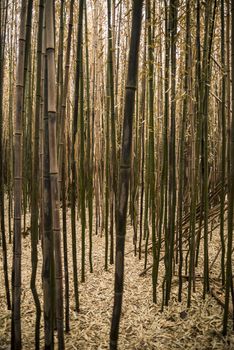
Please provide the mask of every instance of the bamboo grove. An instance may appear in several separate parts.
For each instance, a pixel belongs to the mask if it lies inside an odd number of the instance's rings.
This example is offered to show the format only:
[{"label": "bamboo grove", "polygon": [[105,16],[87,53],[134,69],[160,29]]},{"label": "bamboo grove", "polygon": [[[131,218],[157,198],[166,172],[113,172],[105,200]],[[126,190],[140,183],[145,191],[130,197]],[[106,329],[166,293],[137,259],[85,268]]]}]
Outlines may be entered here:
[{"label": "bamboo grove", "polygon": [[[131,225],[133,245],[132,259],[143,259],[145,269],[141,273],[152,273],[152,300],[163,308],[170,303],[173,277],[178,279],[178,303],[182,298],[184,275],[188,279],[187,306],[190,307],[196,286],[196,271],[199,263],[203,266],[203,298],[210,292],[212,262],[209,258],[209,243],[214,239],[219,241],[220,274],[218,278],[225,294],[223,318],[223,335],[229,332],[230,305],[234,306],[233,270],[234,142],[233,86],[234,78],[234,1],[226,0],[144,0],[0,0],[0,174],[1,260],[4,272],[6,309],[12,310],[11,331],[11,349],[21,349],[24,342],[21,333],[21,276],[22,240],[29,233],[31,241],[31,277],[30,286],[35,306],[35,348],[40,349],[41,323],[44,327],[44,349],[53,349],[55,332],[58,338],[58,349],[65,349],[64,333],[69,333],[71,304],[78,314],[82,306],[79,297],[79,283],[88,283],[90,273],[94,273],[93,236],[98,234],[105,243],[105,258],[102,266],[106,271],[115,263],[114,305],[110,329],[110,349],[117,349],[119,326],[124,285],[124,245],[127,225]],[[41,273],[43,299],[39,296],[36,278]],[[38,270],[38,253],[43,255],[42,271]],[[72,251],[68,251],[67,236],[72,236]],[[77,246],[81,247],[81,262],[77,258]],[[72,257],[71,276],[68,264],[69,253]],[[164,274],[163,283],[159,283],[159,273]],[[12,269],[8,256],[13,251]]]}]

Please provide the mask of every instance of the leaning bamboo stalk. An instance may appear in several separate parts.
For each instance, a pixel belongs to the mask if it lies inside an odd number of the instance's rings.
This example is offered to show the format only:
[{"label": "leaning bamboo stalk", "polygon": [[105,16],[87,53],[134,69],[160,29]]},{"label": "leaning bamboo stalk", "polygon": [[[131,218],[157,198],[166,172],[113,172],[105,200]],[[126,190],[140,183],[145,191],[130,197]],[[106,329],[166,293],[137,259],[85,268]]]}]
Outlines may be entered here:
[{"label": "leaning bamboo stalk", "polygon": [[121,312],[123,292],[124,272],[124,250],[126,227],[127,208],[129,189],[129,183],[131,160],[132,130],[135,99],[135,94],[137,82],[138,64],[138,55],[140,40],[142,14],[143,0],[137,0],[133,2],[132,23],[132,28],[130,46],[128,65],[128,71],[125,92],[125,100],[124,119],[122,141],[122,146],[120,162],[119,189],[119,197],[117,207],[116,243],[116,254],[115,287],[114,304],[112,318],[110,338],[110,349],[117,349],[118,335]]},{"label": "leaning bamboo stalk", "polygon": [[[2,243],[1,241],[3,256],[3,263],[4,277],[6,297],[7,306],[9,310],[11,309],[10,294],[8,274],[7,248],[6,240],[5,221],[5,216],[4,179],[4,159],[3,152],[4,154],[3,135],[3,98],[4,76],[4,59],[6,35],[6,27],[7,11],[0,7],[0,207],[1,233]],[[3,20],[5,16],[5,19],[2,24],[2,18]],[[7,2],[5,6],[8,6]]]}]

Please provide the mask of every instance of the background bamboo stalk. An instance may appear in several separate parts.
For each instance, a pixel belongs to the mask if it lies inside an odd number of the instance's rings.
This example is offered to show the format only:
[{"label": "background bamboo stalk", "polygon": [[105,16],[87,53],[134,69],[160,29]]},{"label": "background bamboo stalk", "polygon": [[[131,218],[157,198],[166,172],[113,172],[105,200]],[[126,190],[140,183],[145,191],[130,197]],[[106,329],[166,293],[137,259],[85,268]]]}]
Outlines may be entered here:
[{"label": "background bamboo stalk", "polygon": [[37,72],[36,95],[35,122],[34,147],[34,157],[33,161],[32,178],[35,180],[32,183],[31,208],[32,208],[31,221],[31,255],[32,267],[31,284],[31,288],[36,308],[35,340],[36,345],[35,346],[38,350],[40,347],[40,327],[41,309],[40,302],[36,287],[36,279],[38,259],[37,248],[37,244],[39,236],[38,233],[39,204],[39,189],[38,185],[39,179],[39,142],[40,132],[39,132],[41,109],[42,81],[41,83],[42,60],[42,40],[43,26],[44,6],[44,2],[45,1],[41,0],[39,4],[39,20],[38,31],[37,54]]},{"label": "background bamboo stalk", "polygon": [[[4,76],[4,69],[5,63],[4,59],[5,53],[6,29],[6,23],[8,16],[7,9],[8,5],[8,1],[4,2],[5,10],[2,6],[0,9],[0,199],[1,233],[1,241],[3,256],[3,265],[5,286],[6,298],[7,306],[9,310],[11,309],[10,290],[9,285],[8,270],[7,247],[6,239],[5,220],[5,213],[4,182],[4,172],[3,165],[4,167],[3,152],[4,148],[3,145],[4,141],[3,134],[3,98]],[[3,18],[3,23],[1,22]]]}]

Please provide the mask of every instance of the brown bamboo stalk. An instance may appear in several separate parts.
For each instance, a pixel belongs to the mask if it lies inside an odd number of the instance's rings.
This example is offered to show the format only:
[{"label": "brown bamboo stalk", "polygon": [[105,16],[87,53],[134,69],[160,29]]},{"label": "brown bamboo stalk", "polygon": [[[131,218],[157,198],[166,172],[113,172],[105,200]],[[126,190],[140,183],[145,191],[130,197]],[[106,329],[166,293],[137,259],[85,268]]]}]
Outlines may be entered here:
[{"label": "brown bamboo stalk", "polygon": [[126,227],[127,208],[129,189],[129,183],[131,160],[132,130],[135,99],[135,93],[137,84],[138,62],[138,55],[140,40],[142,14],[143,0],[137,0],[133,2],[132,22],[132,26],[129,55],[127,80],[125,90],[125,100],[124,119],[120,165],[119,186],[119,198],[117,208],[116,242],[115,287],[114,304],[112,318],[110,338],[110,349],[112,350],[117,349],[118,335],[121,312],[123,292],[124,272],[124,250]]},{"label": "brown bamboo stalk", "polygon": [[13,294],[12,303],[12,324],[11,345],[12,349],[22,349],[21,332],[21,314],[20,310],[21,290],[21,211],[22,183],[22,117],[24,94],[24,66],[25,50],[26,20],[26,8],[27,2],[26,0],[22,0],[21,4],[20,21],[20,26],[18,46],[18,55],[16,79],[16,90],[15,113],[14,151],[14,225],[13,258],[12,285]]}]

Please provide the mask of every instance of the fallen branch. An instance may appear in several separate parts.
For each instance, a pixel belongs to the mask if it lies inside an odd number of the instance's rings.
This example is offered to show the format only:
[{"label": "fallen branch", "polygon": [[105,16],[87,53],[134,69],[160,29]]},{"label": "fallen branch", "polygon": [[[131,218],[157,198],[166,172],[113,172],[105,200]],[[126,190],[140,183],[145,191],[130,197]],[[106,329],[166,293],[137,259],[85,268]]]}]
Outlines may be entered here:
[{"label": "fallen branch", "polygon": [[[215,287],[212,287],[210,291],[210,293],[215,299],[218,303],[218,304],[222,306],[223,309],[225,306],[225,298],[221,289],[221,288],[217,290]],[[231,303],[229,303],[229,306],[228,313],[231,319],[233,316],[233,308]]]}]

